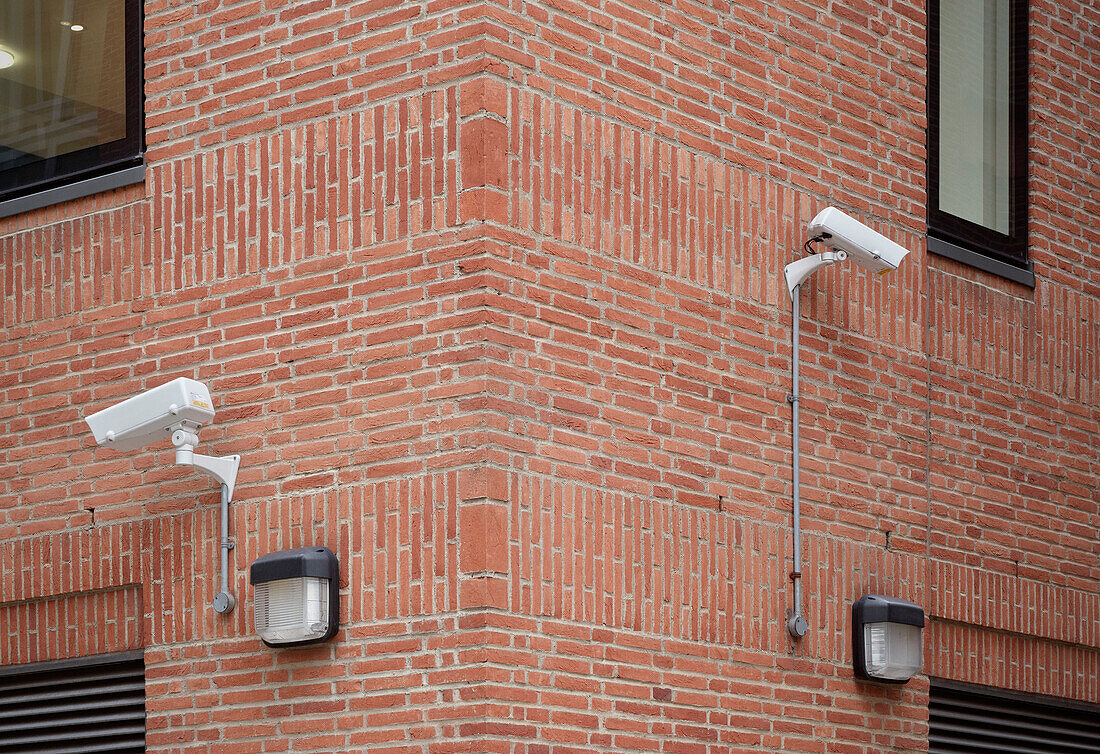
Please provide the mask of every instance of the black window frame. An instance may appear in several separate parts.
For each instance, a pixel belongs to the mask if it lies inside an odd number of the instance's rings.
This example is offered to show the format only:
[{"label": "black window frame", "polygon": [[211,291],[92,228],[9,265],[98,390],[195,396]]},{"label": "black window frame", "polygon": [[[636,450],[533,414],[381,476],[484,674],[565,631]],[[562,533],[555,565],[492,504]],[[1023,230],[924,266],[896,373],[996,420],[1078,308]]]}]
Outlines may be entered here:
[{"label": "black window frame", "polygon": [[126,134],[121,139],[49,158],[0,172],[0,217],[142,181],[144,177],[145,130],[144,123],[144,9],[142,0],[122,0],[124,11]]},{"label": "black window frame", "polygon": [[928,7],[927,176],[927,230],[929,251],[1033,287],[1035,283],[1032,263],[1028,257],[1028,0],[1010,0],[1009,43],[1009,79],[1010,95],[1009,118],[1009,231],[1007,235],[939,209],[939,100],[940,0],[930,0]]}]

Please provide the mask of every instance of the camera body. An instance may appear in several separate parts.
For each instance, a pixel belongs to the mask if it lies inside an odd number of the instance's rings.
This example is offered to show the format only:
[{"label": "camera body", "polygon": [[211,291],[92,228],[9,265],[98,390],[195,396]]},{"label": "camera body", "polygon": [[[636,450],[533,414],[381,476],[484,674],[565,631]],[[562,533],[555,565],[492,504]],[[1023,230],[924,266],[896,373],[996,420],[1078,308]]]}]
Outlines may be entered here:
[{"label": "camera body", "polygon": [[896,270],[909,251],[834,207],[829,207],[817,214],[807,227],[808,238],[817,239],[832,251],[844,251],[850,259],[871,272],[882,273]]},{"label": "camera body", "polygon": [[182,430],[197,436],[197,429],[212,420],[214,412],[209,391],[203,383],[187,378],[181,377],[132,397],[85,418],[99,445],[121,451],[135,450],[153,442],[171,438],[174,432]]}]

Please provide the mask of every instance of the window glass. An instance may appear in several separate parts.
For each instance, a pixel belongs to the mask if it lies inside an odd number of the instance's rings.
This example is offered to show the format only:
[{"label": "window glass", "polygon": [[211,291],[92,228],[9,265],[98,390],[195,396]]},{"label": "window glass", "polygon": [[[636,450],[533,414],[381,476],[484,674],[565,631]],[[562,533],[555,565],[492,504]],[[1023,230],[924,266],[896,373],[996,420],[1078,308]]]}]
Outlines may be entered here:
[{"label": "window glass", "polygon": [[114,168],[140,155],[140,67],[135,59],[140,53],[140,26],[133,3],[126,0],[1,0],[0,5],[0,198],[85,174]]},{"label": "window glass", "polygon": [[947,2],[941,6],[940,27],[941,31],[939,112],[941,129],[939,205],[942,210],[1007,235],[1009,231],[1009,0],[986,0],[982,2]]},{"label": "window glass", "polygon": [[1026,254],[1027,190],[1027,9],[1025,0],[932,0],[929,7],[929,214],[929,249],[1023,281],[1024,277],[1003,268],[1007,265],[1030,272]]}]

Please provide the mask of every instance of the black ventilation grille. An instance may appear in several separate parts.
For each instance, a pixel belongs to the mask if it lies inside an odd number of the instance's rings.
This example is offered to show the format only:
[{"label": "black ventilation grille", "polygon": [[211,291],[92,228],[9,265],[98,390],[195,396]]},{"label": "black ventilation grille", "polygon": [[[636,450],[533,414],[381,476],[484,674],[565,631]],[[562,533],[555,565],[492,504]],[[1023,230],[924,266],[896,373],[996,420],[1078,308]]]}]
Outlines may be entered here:
[{"label": "black ventilation grille", "polygon": [[145,684],[143,655],[140,651],[55,662],[0,668],[0,752],[7,754],[15,752],[41,754],[72,754],[88,752],[113,752],[124,753],[145,751]]},{"label": "black ventilation grille", "polygon": [[930,694],[930,754],[964,754],[994,752],[1001,754],[1031,754],[1100,753],[1100,706],[1041,696],[1023,694],[933,679]]}]

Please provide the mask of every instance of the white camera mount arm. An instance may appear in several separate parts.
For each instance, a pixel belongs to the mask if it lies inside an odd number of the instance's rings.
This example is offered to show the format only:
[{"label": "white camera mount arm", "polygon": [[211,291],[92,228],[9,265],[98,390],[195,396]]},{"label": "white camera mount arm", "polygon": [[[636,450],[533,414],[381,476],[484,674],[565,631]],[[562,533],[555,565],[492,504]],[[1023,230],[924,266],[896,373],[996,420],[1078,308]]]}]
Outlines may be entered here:
[{"label": "white camera mount arm", "polygon": [[827,251],[805,257],[789,264],[784,269],[784,275],[787,288],[793,301],[796,297],[796,290],[801,283],[820,268],[846,260],[848,256],[847,252],[841,251]]},{"label": "white camera mount arm", "polygon": [[809,252],[811,243],[822,242],[829,250],[799,259],[784,267],[785,284],[792,301],[792,392],[787,398],[792,407],[792,536],[793,566],[790,576],[792,583],[793,608],[788,615],[787,628],[792,640],[799,641],[807,632],[810,625],[802,613],[801,546],[799,402],[800,398],[799,371],[800,360],[799,341],[800,307],[800,285],[817,270],[845,260],[851,255],[852,261],[870,272],[881,273],[896,270],[909,251],[834,207],[829,207],[817,214],[807,228],[807,240],[803,248]]},{"label": "white camera mount arm", "polygon": [[228,509],[233,493],[240,462],[240,455],[234,455],[215,457],[194,453],[194,447],[198,440],[197,435],[183,426],[173,427],[172,441],[176,449],[175,464],[192,466],[215,478],[221,484],[221,590],[215,597],[213,603],[214,609],[221,614],[232,611],[236,604],[236,597],[229,591],[228,574],[229,570],[228,557],[235,545],[229,538]]},{"label": "white camera mount arm", "polygon": [[802,258],[784,267],[785,282],[792,301],[792,394],[787,398],[792,407],[792,532],[793,566],[791,574],[793,597],[793,609],[788,617],[787,628],[790,635],[795,641],[801,639],[808,630],[808,623],[802,613],[800,502],[800,485],[799,400],[800,396],[799,373],[800,355],[799,344],[800,303],[799,296],[801,284],[817,270],[847,259],[848,253],[843,250],[823,252]]},{"label": "white camera mount arm", "polygon": [[197,435],[184,429],[176,429],[172,435],[172,441],[176,449],[176,456],[175,461],[177,465],[190,465],[212,476],[221,484],[228,488],[228,499],[232,499],[236,478],[240,463],[240,455],[234,455],[215,457],[194,453],[194,446],[198,441]]}]

